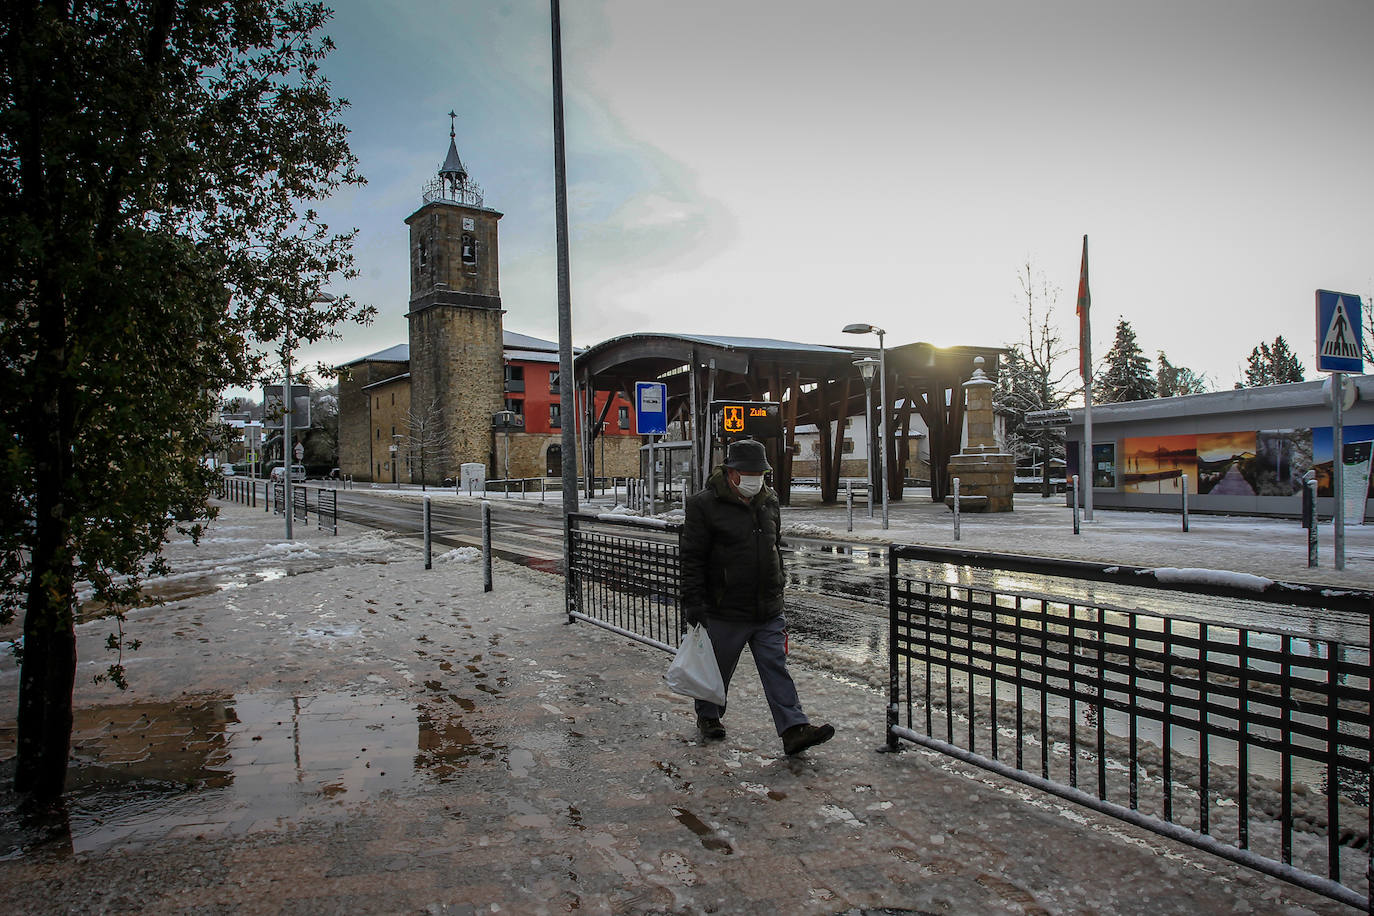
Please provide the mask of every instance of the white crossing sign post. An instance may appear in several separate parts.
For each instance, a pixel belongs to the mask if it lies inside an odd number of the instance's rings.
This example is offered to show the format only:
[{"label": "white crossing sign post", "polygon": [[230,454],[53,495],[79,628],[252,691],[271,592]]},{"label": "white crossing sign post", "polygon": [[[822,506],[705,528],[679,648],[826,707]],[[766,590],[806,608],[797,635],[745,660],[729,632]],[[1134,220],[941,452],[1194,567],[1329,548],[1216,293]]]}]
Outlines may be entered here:
[{"label": "white crossing sign post", "polygon": [[1333,552],[1335,569],[1345,569],[1344,532],[1344,461],[1343,420],[1345,372],[1363,373],[1362,338],[1362,302],[1359,296],[1318,289],[1316,295],[1317,370],[1332,373],[1332,410]]},{"label": "white crossing sign post", "polygon": [[1362,302],[1359,296],[1323,290],[1316,291],[1317,318],[1317,370],[1325,372],[1363,373],[1362,342]]}]

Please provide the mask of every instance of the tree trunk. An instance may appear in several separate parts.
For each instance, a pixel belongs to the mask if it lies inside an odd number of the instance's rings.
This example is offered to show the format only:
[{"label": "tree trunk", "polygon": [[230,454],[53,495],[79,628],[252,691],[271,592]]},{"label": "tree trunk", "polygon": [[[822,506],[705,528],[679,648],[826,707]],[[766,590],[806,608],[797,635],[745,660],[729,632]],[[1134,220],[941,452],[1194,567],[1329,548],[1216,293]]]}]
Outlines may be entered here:
[{"label": "tree trunk", "polygon": [[34,437],[36,527],[24,624],[24,654],[21,668],[17,729],[16,791],[45,801],[59,797],[64,788],[73,718],[72,703],[76,666],[74,621],[75,577],[65,493],[74,471],[72,458],[74,398],[66,368],[67,322],[64,297],[56,277],[40,274],[38,321],[39,348],[34,367],[36,390],[43,393],[34,404],[35,429],[40,430]]}]

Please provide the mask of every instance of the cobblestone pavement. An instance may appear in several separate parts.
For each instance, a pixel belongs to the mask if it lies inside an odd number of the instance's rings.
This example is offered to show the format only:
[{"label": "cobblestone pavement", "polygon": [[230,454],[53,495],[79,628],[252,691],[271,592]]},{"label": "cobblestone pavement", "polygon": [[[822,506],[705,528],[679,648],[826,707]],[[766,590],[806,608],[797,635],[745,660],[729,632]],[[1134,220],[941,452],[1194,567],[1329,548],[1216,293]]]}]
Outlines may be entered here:
[{"label": "cobblestone pavement", "polygon": [[[0,909],[12,912],[401,913],[838,913],[887,908],[937,913],[1336,913],[1345,909],[1331,901],[920,751],[880,755],[885,699],[870,689],[799,663],[795,672],[808,712],[837,726],[837,738],[797,759],[784,758],[748,662],[737,677],[724,742],[704,746],[696,738],[689,701],[663,688],[666,655],[589,626],[564,623],[560,579],[499,564],[493,593],[483,593],[481,568],[459,556],[425,571],[413,543],[354,533],[332,540],[307,529],[298,548],[277,550],[278,531],[254,511],[228,507],[207,550],[258,558],[278,550],[280,576],[243,575],[250,561],[223,557],[183,585],[186,597],[132,614],[129,630],[144,646],[127,660],[131,687],[126,693],[88,682],[105,663],[103,623],[83,624],[70,799],[63,819],[34,824],[17,817],[12,794],[0,796]],[[13,756],[14,662],[0,660],[0,760]]]}]

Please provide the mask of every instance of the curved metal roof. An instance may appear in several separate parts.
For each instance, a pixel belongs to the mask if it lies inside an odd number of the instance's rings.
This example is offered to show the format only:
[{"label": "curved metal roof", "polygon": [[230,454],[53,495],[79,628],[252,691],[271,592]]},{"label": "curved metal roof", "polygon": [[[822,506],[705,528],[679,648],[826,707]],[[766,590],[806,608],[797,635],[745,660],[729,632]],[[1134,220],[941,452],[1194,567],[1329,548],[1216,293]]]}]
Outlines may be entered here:
[{"label": "curved metal roof", "polygon": [[690,361],[694,351],[699,359],[715,359],[719,369],[742,374],[748,372],[752,359],[783,359],[799,362],[830,363],[852,359],[852,351],[845,348],[774,339],[691,334],[633,333],[603,341],[588,348],[575,358],[576,369],[596,375],[622,365],[650,363],[663,363],[665,369]]}]

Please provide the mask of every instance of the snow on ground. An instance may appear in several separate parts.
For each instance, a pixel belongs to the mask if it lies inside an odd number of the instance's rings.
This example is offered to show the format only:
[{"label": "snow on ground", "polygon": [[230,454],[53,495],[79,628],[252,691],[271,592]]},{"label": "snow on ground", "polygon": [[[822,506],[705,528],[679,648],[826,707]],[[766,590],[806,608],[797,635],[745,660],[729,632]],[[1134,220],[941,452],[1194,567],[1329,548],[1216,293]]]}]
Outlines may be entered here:
[{"label": "snow on ground", "polygon": [[[880,506],[869,519],[864,505],[855,505],[851,520],[843,503],[823,506],[815,489],[793,488],[792,505],[781,509],[785,537],[874,544],[897,543],[940,546],[1158,568],[1235,572],[1282,581],[1374,589],[1374,524],[1345,526],[1345,570],[1334,569],[1334,533],[1329,519],[1319,524],[1319,566],[1307,566],[1307,533],[1295,519],[1191,513],[1186,533],[1179,513],[1095,509],[1093,521],[1080,520],[1080,534],[1074,534],[1072,514],[1062,498],[1017,493],[1012,513],[961,513],[959,539],[955,541],[953,513],[944,505],[931,502],[927,488],[908,488],[903,500],[889,503],[889,529],[882,529]],[[535,511],[554,513],[561,511],[561,493],[551,490],[544,494],[488,494],[494,512]],[[602,491],[593,499],[579,498],[579,511],[595,514],[612,512],[632,518],[633,510],[623,507],[624,489]],[[418,488],[371,489],[359,484],[357,493],[419,503],[424,495]],[[452,490],[430,489],[427,493],[435,503],[480,503],[480,495],[455,494]],[[672,522],[683,521],[681,509],[670,509],[654,516]]]},{"label": "snow on ground", "polygon": [[[379,810],[399,805],[408,820],[435,808],[430,796],[412,788],[428,742],[452,722],[478,728],[487,694],[470,683],[465,697],[479,701],[477,712],[446,700],[450,684],[430,688],[431,678],[465,678],[500,691],[503,669],[513,681],[539,679],[541,708],[553,716],[580,716],[575,727],[604,743],[596,729],[613,715],[635,716],[632,742],[664,747],[625,790],[649,795],[660,782],[678,779],[678,769],[690,777],[673,801],[701,809],[705,821],[667,814],[668,825],[702,826],[701,852],[684,843],[672,861],[700,869],[692,880],[706,882],[721,866],[711,843],[751,850],[750,842],[777,820],[765,806],[785,804],[806,836],[835,834],[827,848],[864,851],[870,839],[888,848],[903,841],[883,826],[905,810],[931,810],[932,826],[903,855],[930,862],[928,875],[960,874],[960,862],[978,860],[967,887],[976,892],[989,871],[997,882],[1018,871],[1017,862],[1041,859],[1047,878],[1024,879],[1044,905],[1056,901],[1082,907],[1095,893],[1108,909],[1118,889],[1106,876],[1127,847],[1146,843],[1123,827],[923,751],[888,759],[871,753],[882,742],[886,702],[883,691],[796,652],[798,679],[808,711],[841,727],[833,746],[814,752],[815,765],[778,759],[759,687],[747,664],[731,691],[731,740],[706,749],[692,744],[689,712],[679,700],[663,699],[649,687],[633,702],[608,699],[590,715],[587,696],[614,695],[618,688],[576,668],[582,642],[618,639],[589,627],[557,628],[567,658],[526,656],[514,648],[520,624],[533,613],[553,621],[561,618],[562,579],[501,563],[494,593],[479,597],[476,571],[462,548],[439,556],[448,572],[421,572],[419,542],[342,524],[338,537],[298,524],[294,542],[284,542],[281,517],[234,507],[215,523],[199,546],[179,539],[167,547],[174,576],[210,589],[129,615],[131,636],[149,636],[143,649],[126,658],[136,696],[149,693],[154,683],[193,685],[197,691],[238,696],[238,714],[244,721],[232,730],[230,751],[245,757],[235,770],[234,795],[207,814],[225,818],[227,835],[272,823],[271,816],[245,815],[263,794],[282,791],[246,763],[247,755],[275,740],[274,726],[297,694],[340,699],[339,715],[365,721],[365,699],[379,710],[339,758],[342,773],[303,803],[311,816],[342,818],[373,790],[379,799],[396,792]],[[1102,511],[1088,542],[1035,529],[1059,525],[1061,509],[1037,507],[1016,519],[965,520],[965,533],[1001,531],[1000,549],[1028,552],[1047,546],[1106,545],[1112,549],[1154,541],[1150,549],[1116,559],[1138,565],[1146,556],[1175,557],[1175,535],[1162,529],[1167,519],[1115,518]],[[657,878],[655,861],[633,847],[663,834],[656,820],[650,830],[626,829],[619,807],[596,812],[584,807],[570,832],[544,850],[514,849],[505,868],[524,868],[531,852],[552,856],[548,849],[576,850],[586,819],[600,855],[615,851],[615,863]],[[493,706],[492,722],[511,719],[501,740],[532,742],[504,749],[506,767],[488,767],[484,772],[509,773],[511,785],[560,777],[570,765],[556,756],[571,753],[525,721],[539,711]],[[1002,848],[1005,838],[1033,822],[1018,811],[1024,802],[1046,812],[1043,821],[1076,851],[1065,860],[1097,861],[1107,886],[1091,889],[1092,876],[1069,879],[1054,855]],[[77,706],[117,702],[119,696],[89,682],[109,661],[97,647],[109,624],[96,622],[79,626],[83,644]],[[946,509],[926,505],[920,518],[915,504],[897,510],[889,538],[933,540],[950,521]],[[1195,527],[1220,544],[1241,537],[1276,538],[1288,532],[1287,523],[1258,522],[1259,534],[1244,521],[1194,519]],[[1189,893],[1230,892],[1209,873],[1219,867],[1212,859],[1168,852],[1176,879],[1203,878]],[[786,509],[784,523],[842,530],[845,520],[831,508]],[[526,806],[519,815],[539,824],[552,820],[537,806],[541,799],[573,797],[572,783],[513,797]],[[414,702],[433,731],[382,745]],[[468,666],[444,662],[443,646],[481,634],[473,642],[480,653]],[[717,802],[719,814],[707,814],[706,798],[723,797],[733,781],[759,810]],[[1276,891],[1264,880],[1237,871],[1251,906]],[[12,658],[0,656],[0,696],[14,696],[18,672]],[[621,651],[642,658],[649,678],[668,658],[627,642]],[[506,844],[521,835],[506,820],[494,819],[488,828]],[[364,769],[363,753],[391,754],[389,766]],[[707,903],[705,891],[679,890],[688,909]],[[1217,557],[1243,558],[1252,548],[1233,544]],[[402,855],[384,842],[391,834],[377,829],[374,839],[389,856]],[[1177,569],[1204,568],[1205,563],[1147,561]],[[481,793],[461,799],[469,813],[480,806]],[[870,528],[862,535],[877,541],[885,534]],[[287,783],[302,779],[299,762]],[[899,783],[904,774],[921,779],[919,783]],[[307,788],[318,775],[306,769]],[[951,822],[961,825],[949,831],[938,825]],[[809,862],[827,854],[818,847]],[[406,728],[418,728],[412,712]],[[945,780],[935,769],[960,778]],[[844,859],[857,853],[831,852]],[[397,826],[394,836],[409,836]]]}]

